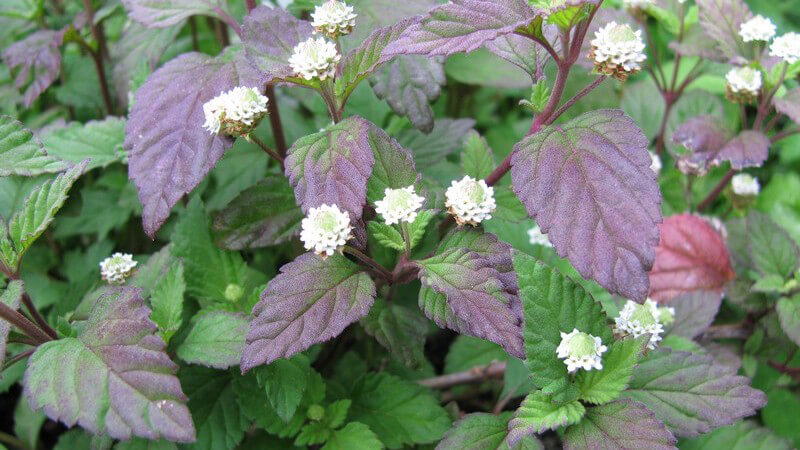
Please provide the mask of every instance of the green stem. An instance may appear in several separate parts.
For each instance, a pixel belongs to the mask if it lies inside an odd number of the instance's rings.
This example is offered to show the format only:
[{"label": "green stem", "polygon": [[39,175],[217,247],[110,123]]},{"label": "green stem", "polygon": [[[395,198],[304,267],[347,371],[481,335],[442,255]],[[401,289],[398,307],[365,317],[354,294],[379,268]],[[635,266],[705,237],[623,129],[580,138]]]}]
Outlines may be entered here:
[{"label": "green stem", "polygon": [[39,344],[53,340],[50,336],[40,329],[32,322],[20,313],[1,302],[0,303],[0,317],[19,329],[32,338]]},{"label": "green stem", "polygon": [[408,229],[408,226],[406,222],[401,222],[400,226],[401,226],[402,235],[405,243],[406,250],[406,255],[410,257],[411,249],[411,244],[410,237]]}]

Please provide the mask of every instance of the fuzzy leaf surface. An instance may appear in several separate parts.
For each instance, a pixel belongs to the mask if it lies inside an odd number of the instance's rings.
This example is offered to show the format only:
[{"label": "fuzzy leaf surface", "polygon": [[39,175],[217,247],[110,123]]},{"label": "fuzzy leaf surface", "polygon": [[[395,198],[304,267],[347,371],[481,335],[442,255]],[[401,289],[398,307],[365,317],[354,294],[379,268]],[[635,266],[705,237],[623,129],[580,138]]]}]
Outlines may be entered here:
[{"label": "fuzzy leaf surface", "polygon": [[641,403],[625,399],[603,405],[588,408],[584,419],[579,423],[567,429],[565,437],[565,449],[572,450],[593,449],[591,450],[642,449],[665,450],[674,449],[677,441],[670,431],[663,425],[647,407]]},{"label": "fuzzy leaf surface", "polygon": [[577,399],[561,405],[554,401],[547,395],[538,390],[526,396],[508,425],[509,431],[507,439],[509,446],[513,447],[518,442],[525,437],[541,433],[547,430],[554,430],[560,427],[574,424],[579,422],[585,413],[585,407]]},{"label": "fuzzy leaf surface", "polygon": [[152,309],[151,319],[158,326],[161,337],[168,343],[170,339],[180,327],[182,323],[182,318],[184,295],[186,288],[183,265],[179,262],[174,262],[153,287],[150,301]]},{"label": "fuzzy leaf surface", "polygon": [[266,6],[259,6],[250,12],[244,19],[242,30],[242,40],[248,60],[264,74],[267,82],[271,82],[296,78],[294,72],[291,68],[288,61],[292,54],[295,46],[312,36],[313,29],[310,23],[296,18],[282,8],[274,8]]},{"label": "fuzzy leaf surface", "polygon": [[270,404],[283,422],[290,422],[298,408],[309,383],[310,362],[305,355],[299,354],[287,359],[279,359],[266,366],[259,368],[256,372],[258,383],[265,391]]},{"label": "fuzzy leaf surface", "polygon": [[338,430],[334,431],[332,435],[322,448],[322,450],[371,450],[385,448],[374,432],[372,432],[368,426],[362,423],[356,422],[350,422],[345,426]]},{"label": "fuzzy leaf surface", "polygon": [[759,131],[745,130],[726,144],[719,152],[719,159],[726,161],[730,161],[732,168],[739,170],[749,167],[760,167],[767,160],[770,144],[770,140],[766,135]]},{"label": "fuzzy leaf surface", "polygon": [[47,153],[41,143],[34,137],[32,132],[24,127],[22,123],[8,116],[0,115],[0,176],[20,175],[25,176],[32,176],[47,173],[56,173],[67,169],[69,164]]},{"label": "fuzzy leaf surface", "polygon": [[[469,414],[453,424],[452,428],[447,432],[441,442],[437,445],[436,450],[509,450],[506,438],[509,432],[507,425],[512,413],[507,412],[498,415],[483,413],[475,413]],[[517,450],[543,450],[544,446],[535,436],[525,436],[512,449]]]},{"label": "fuzzy leaf surface", "polygon": [[199,15],[211,16],[217,18],[221,17],[225,3],[219,0],[123,0],[122,2],[130,18],[148,27],[161,28],[175,25],[192,16]]},{"label": "fuzzy leaf surface", "polygon": [[418,167],[423,168],[431,166],[441,161],[461,147],[465,136],[475,125],[475,121],[471,119],[437,119],[431,133],[425,134],[417,130],[406,130],[400,133],[397,140],[403,147],[413,150],[414,160]]},{"label": "fuzzy leaf surface", "polygon": [[777,301],[776,309],[781,326],[783,330],[796,344],[800,345],[800,294],[790,297],[783,297]]},{"label": "fuzzy leaf surface", "polygon": [[788,450],[792,448],[789,442],[781,438],[767,428],[761,427],[752,421],[743,421],[736,424],[719,428],[696,438],[681,442],[681,450],[699,450],[717,448],[721,448],[733,450]]},{"label": "fuzzy leaf surface", "polygon": [[[14,310],[19,309],[24,289],[23,281],[17,280],[12,280],[5,288],[0,296],[0,301],[6,306]],[[11,325],[3,319],[0,323],[0,363],[2,363],[6,355],[7,343],[8,335],[11,329]],[[0,371],[0,377],[3,375]]]},{"label": "fuzzy leaf surface", "polygon": [[371,77],[370,82],[377,97],[385,100],[396,114],[407,117],[415,128],[425,133],[431,132],[434,127],[434,112],[430,104],[440,96],[442,88],[446,83],[446,79],[443,62],[439,59],[425,57],[418,55],[400,55],[386,65],[384,69]]},{"label": "fuzzy leaf surface", "polygon": [[789,91],[784,97],[774,100],[774,104],[775,108],[778,112],[786,115],[793,120],[796,124],[800,124],[800,88],[796,88]]},{"label": "fuzzy leaf surface", "polygon": [[577,375],[576,382],[581,392],[580,399],[593,404],[603,404],[616,399],[627,387],[638,359],[646,343],[643,339],[627,339],[614,341],[602,357],[603,370],[580,371]]},{"label": "fuzzy leaf surface", "polygon": [[191,364],[201,365],[218,369],[225,369],[239,364],[245,344],[249,323],[248,317],[243,314],[226,311],[213,311],[197,316],[188,334],[178,347],[176,353],[179,358]]},{"label": "fuzzy leaf surface", "polygon": [[373,169],[367,183],[367,200],[373,204],[377,201],[383,199],[387,188],[396,189],[403,188],[413,185],[418,185],[421,177],[416,171],[414,159],[411,151],[401,145],[393,138],[380,128],[370,123],[368,137],[374,160]]},{"label": "fuzzy leaf surface", "polygon": [[800,250],[797,244],[784,228],[777,224],[767,215],[753,210],[746,218],[734,220],[728,224],[730,245],[735,269],[745,274],[752,270],[765,277],[775,275],[784,280],[790,279],[795,271],[800,265]]},{"label": "fuzzy leaf surface", "polygon": [[36,99],[55,81],[60,71],[62,57],[60,49],[66,29],[60,31],[48,30],[40,30],[33,33],[24,39],[14,43],[2,51],[2,59],[12,72],[16,72],[14,79],[14,86],[23,93],[23,104],[27,107],[31,107]]},{"label": "fuzzy leaf surface", "polygon": [[677,127],[671,136],[674,143],[680,144],[692,151],[690,155],[680,156],[691,164],[703,167],[718,164],[720,152],[733,137],[734,133],[725,122],[714,116],[708,115],[702,115],[691,118]]},{"label": "fuzzy leaf surface", "polygon": [[[189,398],[188,404],[197,428],[197,440],[191,449],[200,450],[234,449],[243,440],[246,430],[252,425],[237,402],[235,387],[237,379],[231,372],[215,370],[197,366],[188,366],[181,369],[179,376]],[[263,398],[254,397],[258,400],[263,400]]]},{"label": "fuzzy leaf surface", "polygon": [[461,158],[463,173],[476,179],[484,179],[495,169],[494,155],[487,141],[475,131],[471,131],[467,136]]},{"label": "fuzzy leaf surface", "polygon": [[744,58],[748,56],[748,45],[744,43],[739,34],[741,24],[754,17],[744,0],[697,0],[697,5],[699,9],[699,22],[706,35],[716,42],[718,51],[722,53],[728,60],[734,60],[738,58]]}]

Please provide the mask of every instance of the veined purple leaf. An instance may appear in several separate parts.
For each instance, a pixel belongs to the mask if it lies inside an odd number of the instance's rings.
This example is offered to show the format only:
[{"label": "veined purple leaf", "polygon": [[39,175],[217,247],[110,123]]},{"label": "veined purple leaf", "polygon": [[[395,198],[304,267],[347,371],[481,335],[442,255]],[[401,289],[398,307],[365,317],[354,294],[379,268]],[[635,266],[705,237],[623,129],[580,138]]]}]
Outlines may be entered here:
[{"label": "veined purple leaf", "polygon": [[14,84],[16,88],[23,92],[23,102],[26,107],[30,107],[33,103],[53,82],[59,74],[61,62],[61,54],[60,50],[67,28],[58,31],[48,30],[38,30],[23,40],[13,44],[4,50],[2,54],[3,60],[13,74],[16,70],[14,78]]},{"label": "veined purple leaf", "polygon": [[[503,443],[508,433],[507,425],[511,415],[510,411],[498,415],[485,413],[473,413],[465,416],[453,424],[452,428],[446,433],[441,442],[437,445],[436,450],[498,450],[510,448]],[[531,435],[524,438],[514,449],[519,450],[543,450],[544,446],[536,437]]]},{"label": "veined purple leaf", "polygon": [[641,403],[627,399],[623,399],[603,405],[589,408],[581,422],[567,429],[565,437],[565,450],[593,450],[642,449],[663,450],[674,449],[677,441],[671,432],[655,417],[654,413]]},{"label": "veined purple leaf", "polygon": [[281,8],[272,8],[265,6],[261,6],[252,10],[244,19],[242,30],[242,40],[248,60],[265,74],[267,82],[283,80],[293,77],[294,73],[290,66],[288,61],[296,45],[312,36],[313,29],[310,23],[296,18]]},{"label": "veined purple leaf", "polygon": [[162,28],[174,25],[194,15],[205,15],[219,18],[228,15],[224,10],[226,2],[218,0],[122,0],[123,5],[127,11],[130,18],[148,27]]},{"label": "veined purple leaf", "polygon": [[731,139],[735,135],[725,122],[710,115],[703,115],[691,118],[676,128],[672,136],[673,142],[680,144],[690,150],[690,154],[682,157],[693,164],[703,167],[719,164],[719,153]]},{"label": "veined purple leaf", "polygon": [[261,364],[267,364],[279,358],[287,358],[306,349],[312,345],[335,337],[349,325],[366,315],[373,303],[376,293],[375,286],[371,278],[354,263],[342,256],[336,255],[323,259],[311,253],[307,253],[281,268],[281,272],[271,281],[261,296],[261,300],[253,309],[253,317],[247,339],[247,345],[242,356],[241,369],[245,372]]},{"label": "veined purple leaf", "polygon": [[669,302],[670,306],[675,308],[675,315],[673,323],[667,327],[667,335],[675,335],[691,339],[703,333],[710,325],[716,316],[722,301],[722,297],[721,293],[712,291],[696,291],[680,295]]},{"label": "veined purple leaf", "polygon": [[371,123],[359,117],[350,117],[319,132],[299,139],[289,150],[285,163],[287,177],[295,191],[296,199],[304,212],[323,204],[335,204],[351,213],[354,218],[359,219],[366,200],[367,182],[372,171],[374,160],[368,134]]},{"label": "veined purple leaf", "polygon": [[750,387],[748,378],[736,375],[730,368],[716,364],[710,356],[700,355],[661,348],[653,352],[636,367],[629,388],[621,395],[641,402],[654,412],[657,418],[665,424],[678,437],[693,437],[717,427],[730,424],[744,417],[750,416],[766,404],[766,396],[761,392]]},{"label": "veined purple leaf", "polygon": [[717,43],[718,50],[730,61],[749,58],[752,52],[752,45],[744,43],[739,34],[740,26],[753,16],[747,4],[742,0],[697,0],[697,5],[699,9],[699,22],[706,34]]},{"label": "veined purple leaf", "polygon": [[386,101],[395,113],[408,118],[414,127],[425,133],[431,132],[434,127],[434,114],[430,103],[436,100],[441,92],[441,87],[446,84],[446,79],[443,61],[436,57],[426,57],[418,55],[400,55],[386,65],[382,72],[374,75],[370,78],[370,82],[377,97]]},{"label": "veined purple leaf", "polygon": [[475,50],[487,42],[501,36],[513,33],[516,29],[529,25],[537,16],[526,0],[453,0],[446,4],[433,9],[428,14],[406,30],[399,39],[389,45],[385,52],[389,54],[407,54],[444,55]]},{"label": "veined purple leaf", "polygon": [[550,58],[549,53],[531,39],[527,37],[514,34],[507,34],[485,44],[484,47],[496,55],[521,68],[530,75],[534,83],[544,76],[544,66]]},{"label": "veined purple leaf", "polygon": [[95,303],[87,321],[79,326],[78,336],[48,342],[38,347],[29,361],[24,380],[24,389],[33,409],[43,408],[48,417],[71,426],[77,424],[96,434],[104,434],[116,439],[126,440],[136,436],[152,439],[164,438],[179,442],[191,442],[195,440],[195,431],[176,372],[178,368],[167,355],[164,342],[156,333],[157,327],[149,319],[150,310],[144,304],[138,288],[109,288]]},{"label": "veined purple leaf", "polygon": [[796,124],[800,124],[800,88],[795,88],[787,93],[784,97],[774,100],[774,106],[778,112],[786,115],[793,120]]},{"label": "veined purple leaf", "polygon": [[240,85],[258,87],[263,84],[263,77],[243,57],[242,52],[234,48],[214,58],[198,53],[185,54],[171,61],[152,74],[136,94],[136,101],[126,127],[125,149],[129,151],[129,177],[135,182],[143,208],[143,222],[146,233],[152,237],[167,218],[172,207],[184,195],[192,191],[203,179],[234,141],[230,138],[210,133],[204,128],[203,104],[223,92]]},{"label": "veined purple leaf", "polygon": [[425,14],[432,8],[438,6],[439,0],[410,0],[406,1],[386,0],[347,0],[348,4],[354,7],[357,14],[355,27],[350,34],[342,37],[342,42],[345,49],[353,48],[361,44],[372,33],[381,28],[389,27],[406,19]]},{"label": "veined purple leaf", "polygon": [[582,275],[595,280],[610,291],[640,301],[646,299],[649,287],[647,273],[655,258],[655,248],[658,243],[658,224],[662,219],[660,207],[661,197],[655,174],[650,168],[651,160],[647,150],[649,142],[632,120],[620,110],[599,110],[584,114],[567,123],[548,127],[526,138],[515,146],[511,172],[513,189],[528,211],[548,236],[560,256],[566,256]]},{"label": "veined purple leaf", "polygon": [[760,167],[767,160],[770,143],[770,139],[760,131],[746,130],[741,132],[738,136],[728,142],[719,152],[719,159],[726,161],[730,161],[732,167],[738,170],[749,167]]},{"label": "veined purple leaf", "polygon": [[397,141],[404,147],[412,150],[416,164],[422,170],[441,161],[460,147],[464,141],[467,134],[475,125],[475,121],[471,119],[437,119],[433,131],[427,134],[414,130],[406,130],[399,134]]},{"label": "veined purple leaf", "polygon": [[[12,280],[6,287],[0,296],[0,301],[6,306],[16,311],[20,306],[20,304],[24,290],[23,282],[19,280]],[[0,365],[3,361],[6,354],[8,335],[11,329],[11,324],[3,319],[0,323]],[[0,378],[2,377],[2,373],[0,371]]]}]

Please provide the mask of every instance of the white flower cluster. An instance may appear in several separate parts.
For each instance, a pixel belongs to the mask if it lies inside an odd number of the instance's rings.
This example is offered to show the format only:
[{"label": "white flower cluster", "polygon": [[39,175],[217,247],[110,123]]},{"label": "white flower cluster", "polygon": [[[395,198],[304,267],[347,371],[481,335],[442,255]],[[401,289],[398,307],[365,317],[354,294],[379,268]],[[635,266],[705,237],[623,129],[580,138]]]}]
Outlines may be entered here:
[{"label": "white flower cluster", "polygon": [[387,224],[392,225],[402,222],[413,223],[417,216],[417,212],[422,206],[424,202],[424,198],[416,194],[413,185],[405,188],[397,189],[386,188],[384,198],[375,202],[376,212],[382,216]]},{"label": "white flower cluster", "polygon": [[770,55],[781,58],[788,64],[793,64],[800,61],[800,33],[793,32],[789,32],[775,39],[770,47]]},{"label": "white flower cluster", "polygon": [[[632,301],[627,301],[619,315],[615,320],[615,327],[617,332],[631,335],[635,338],[645,334],[650,334],[650,338],[647,346],[651,350],[656,348],[656,346],[661,339],[661,335],[664,331],[663,324],[661,320],[662,312],[657,303],[648,298],[642,305]],[[662,308],[666,313],[664,318],[674,318],[674,308]]]},{"label": "white flower cluster", "polygon": [[732,179],[732,187],[734,194],[744,197],[747,196],[757,196],[760,191],[760,182],[754,177],[745,173],[736,174]]},{"label": "white flower cluster", "polygon": [[494,189],[486,184],[485,180],[476,180],[470,176],[466,176],[458,181],[453,181],[445,193],[446,199],[445,205],[451,214],[455,216],[456,222],[460,225],[469,224],[475,226],[479,223],[485,220],[491,219],[493,213],[496,208],[496,204],[494,196]]},{"label": "white flower cluster", "polygon": [[123,284],[130,275],[137,264],[133,259],[131,254],[115,253],[112,256],[107,258],[100,262],[101,278],[111,284]]},{"label": "white flower cluster", "polygon": [[227,92],[224,92],[205,103],[203,107],[205,118],[204,126],[210,133],[216,134],[222,133],[233,136],[246,136],[268,112],[268,98],[262,95],[257,89],[239,86]]},{"label": "white flower cluster", "polygon": [[767,42],[775,36],[776,32],[776,25],[770,20],[760,15],[758,15],[747,21],[741,24],[740,27],[739,34],[742,38],[744,42],[749,42],[758,41]]},{"label": "white flower cluster", "polygon": [[602,344],[601,338],[582,332],[576,329],[569,333],[560,332],[561,341],[556,350],[558,358],[563,359],[567,367],[569,373],[573,373],[580,369],[587,370],[595,369],[602,370],[602,354],[607,351],[607,347]]},{"label": "white flower cluster", "polygon": [[657,154],[653,152],[649,152],[650,154],[651,160],[651,164],[650,169],[658,175],[661,173],[663,166],[662,162],[660,158]]},{"label": "white flower cluster", "polygon": [[634,31],[628,24],[618,24],[613,21],[595,32],[595,37],[591,42],[591,49],[590,58],[594,60],[595,67],[598,72],[624,81],[628,76],[641,70],[641,63],[647,59],[644,52],[645,46],[640,30]]},{"label": "white flower cluster", "polygon": [[537,224],[534,227],[528,230],[529,240],[531,244],[535,245],[539,245],[547,247],[553,247],[546,233],[543,233],[541,229]]},{"label": "white flower cluster", "polygon": [[338,52],[335,44],[321,37],[319,38],[311,38],[296,45],[289,60],[290,66],[295,73],[306,80],[318,79],[323,80],[335,77],[337,63],[341,60],[341,56]]},{"label": "white flower cluster", "polygon": [[757,95],[762,86],[762,75],[760,71],[747,66],[743,67],[733,68],[726,75],[726,79],[730,90],[735,93],[739,93],[751,95]]},{"label": "white flower cluster", "polygon": [[332,38],[341,35],[345,35],[350,33],[355,25],[355,20],[357,16],[352,7],[342,2],[335,0],[329,0],[319,6],[317,6],[311,15],[312,19],[312,25],[317,33],[323,33]]},{"label": "white flower cluster", "polygon": [[330,205],[324,204],[316,208],[311,208],[306,218],[302,219],[300,238],[306,250],[312,250],[317,254],[325,257],[333,255],[337,250],[344,246],[351,237],[352,229],[348,213],[340,210],[337,205]]},{"label": "white flower cluster", "polygon": [[624,0],[623,3],[626,8],[635,9],[640,9],[645,7],[651,4],[653,4],[653,0]]}]

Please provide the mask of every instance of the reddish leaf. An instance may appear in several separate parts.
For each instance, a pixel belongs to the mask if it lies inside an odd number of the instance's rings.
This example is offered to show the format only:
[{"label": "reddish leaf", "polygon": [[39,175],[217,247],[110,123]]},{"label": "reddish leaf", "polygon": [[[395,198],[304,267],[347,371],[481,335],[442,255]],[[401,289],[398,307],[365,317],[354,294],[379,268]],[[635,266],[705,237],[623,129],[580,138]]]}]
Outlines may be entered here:
[{"label": "reddish leaf", "polygon": [[770,139],[760,131],[746,130],[727,143],[719,152],[719,159],[730,162],[733,169],[741,169],[749,167],[759,167],[767,160],[770,143]]},{"label": "reddish leaf", "polygon": [[717,165],[719,152],[733,136],[733,132],[729,128],[725,122],[711,115],[703,115],[691,118],[676,128],[671,139],[676,143],[681,144],[692,152],[682,157],[694,165],[705,167],[709,165]]},{"label": "reddish leaf", "polygon": [[20,90],[24,89],[23,100],[25,106],[30,107],[33,103],[53,82],[59,74],[61,61],[60,47],[67,28],[60,31],[46,30],[37,31],[26,38],[10,46],[3,51],[2,58],[12,71],[17,71],[14,81],[15,86]]},{"label": "reddish leaf", "polygon": [[676,440],[672,433],[656,418],[654,413],[641,403],[627,399],[621,399],[610,403],[588,409],[584,418],[581,422],[568,428],[565,437],[565,449],[570,450],[590,449],[594,450],[635,449],[664,450],[675,449]]},{"label": "reddish leaf", "polygon": [[699,9],[699,21],[706,35],[716,42],[718,53],[722,53],[726,59],[735,61],[745,59],[752,54],[753,44],[744,43],[739,33],[740,26],[753,16],[746,3],[742,0],[697,0],[697,5]]},{"label": "reddish leaf", "polygon": [[285,79],[293,76],[294,72],[289,65],[288,60],[297,44],[312,36],[313,29],[310,23],[296,18],[281,8],[274,8],[262,6],[253,10],[245,17],[242,32],[242,40],[249,61],[265,73],[268,82],[277,79]]},{"label": "reddish leaf", "polygon": [[790,117],[795,123],[800,124],[800,88],[795,88],[787,93],[785,96],[779,99],[775,99],[774,104],[777,111]]}]

